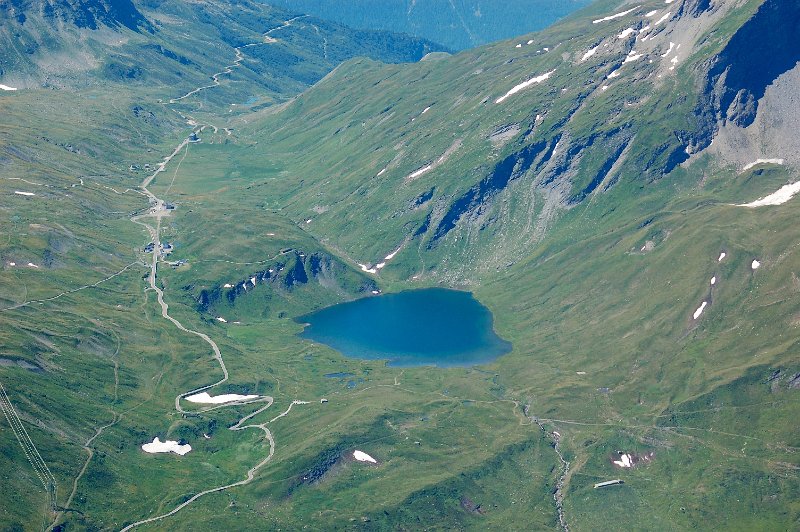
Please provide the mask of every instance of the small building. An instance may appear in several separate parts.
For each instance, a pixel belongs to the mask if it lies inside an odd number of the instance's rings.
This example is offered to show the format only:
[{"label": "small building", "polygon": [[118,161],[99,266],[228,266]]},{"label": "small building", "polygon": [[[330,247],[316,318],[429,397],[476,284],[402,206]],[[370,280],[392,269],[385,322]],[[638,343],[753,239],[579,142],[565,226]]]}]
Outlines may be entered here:
[{"label": "small building", "polygon": [[594,488],[596,489],[614,485],[619,485],[624,483],[623,480],[619,479],[613,479],[615,480],[611,480],[598,483],[594,484]]}]

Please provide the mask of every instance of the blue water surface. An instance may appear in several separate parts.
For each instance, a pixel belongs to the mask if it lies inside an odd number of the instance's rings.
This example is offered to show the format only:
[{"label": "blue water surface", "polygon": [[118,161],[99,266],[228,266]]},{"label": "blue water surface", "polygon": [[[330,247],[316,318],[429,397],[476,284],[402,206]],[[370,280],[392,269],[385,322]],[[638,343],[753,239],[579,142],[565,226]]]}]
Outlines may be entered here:
[{"label": "blue water surface", "polygon": [[408,291],[365,298],[332,306],[301,317],[297,321],[308,325],[299,336],[327,345],[351,358],[374,360],[387,359],[392,366],[425,366],[432,365],[441,367],[468,366],[487,363],[510,351],[511,344],[496,335],[493,329],[493,318],[489,310],[474,299],[471,293],[447,289],[434,288]]}]

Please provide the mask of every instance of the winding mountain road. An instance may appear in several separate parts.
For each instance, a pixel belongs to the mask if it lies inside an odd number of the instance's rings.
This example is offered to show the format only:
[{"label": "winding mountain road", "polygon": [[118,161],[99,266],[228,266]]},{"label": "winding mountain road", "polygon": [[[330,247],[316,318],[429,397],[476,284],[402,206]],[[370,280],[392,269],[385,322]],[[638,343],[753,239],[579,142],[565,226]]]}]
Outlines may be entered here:
[{"label": "winding mountain road", "polygon": [[[231,406],[258,403],[266,403],[258,409],[242,418],[228,430],[237,431],[252,429],[262,430],[269,445],[269,454],[249,469],[243,480],[203,490],[164,514],[134,522],[121,530],[125,532],[138,526],[158,521],[173,515],[205,495],[248,484],[255,478],[255,473],[271,460],[275,452],[275,440],[267,425],[289,414],[293,406],[310,404],[309,401],[293,400],[286,411],[263,423],[244,424],[270,407],[275,402],[272,396],[262,396],[248,400],[230,402],[203,408],[196,411],[187,411],[181,405],[181,399],[220,386],[229,379],[229,374],[219,347],[214,340],[205,333],[188,328],[169,314],[169,306],[164,297],[164,293],[157,283],[157,276],[161,246],[161,223],[163,218],[170,215],[171,211],[167,209],[165,200],[158,197],[148,188],[160,173],[164,172],[172,159],[191,142],[191,136],[185,139],[158,165],[154,173],[145,178],[139,188],[149,198],[150,208],[146,213],[132,217],[131,221],[145,228],[149,235],[154,246],[149,266],[148,285],[146,290],[155,292],[161,311],[161,316],[181,331],[198,337],[208,344],[222,372],[222,378],[216,382],[179,394],[175,399],[175,410],[181,413],[202,413]],[[274,32],[289,26],[302,15],[286,21],[280,26],[271,30],[264,34],[265,41],[237,47],[235,61],[220,72],[212,76],[214,84],[196,88],[178,98],[170,99],[167,105],[176,103],[203,90],[215,87],[220,85],[219,77],[224,74],[230,74],[244,59],[242,48],[275,42],[268,36]],[[199,126],[193,133],[198,134],[208,127],[217,128],[210,124]],[[193,126],[198,124],[192,120]]]}]

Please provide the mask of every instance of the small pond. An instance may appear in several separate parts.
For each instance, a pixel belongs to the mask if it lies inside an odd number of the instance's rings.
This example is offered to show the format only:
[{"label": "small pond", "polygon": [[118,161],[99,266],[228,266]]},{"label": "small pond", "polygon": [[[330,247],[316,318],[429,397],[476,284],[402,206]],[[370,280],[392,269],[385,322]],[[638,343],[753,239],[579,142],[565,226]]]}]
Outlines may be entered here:
[{"label": "small pond", "polygon": [[493,329],[493,318],[491,312],[474,298],[471,293],[447,289],[433,288],[406,291],[361,299],[332,306],[296,319],[307,326],[300,336],[329,346],[350,358],[374,360],[388,359],[391,366],[437,366],[441,367],[466,366],[487,363],[510,351],[511,344],[496,335]]}]

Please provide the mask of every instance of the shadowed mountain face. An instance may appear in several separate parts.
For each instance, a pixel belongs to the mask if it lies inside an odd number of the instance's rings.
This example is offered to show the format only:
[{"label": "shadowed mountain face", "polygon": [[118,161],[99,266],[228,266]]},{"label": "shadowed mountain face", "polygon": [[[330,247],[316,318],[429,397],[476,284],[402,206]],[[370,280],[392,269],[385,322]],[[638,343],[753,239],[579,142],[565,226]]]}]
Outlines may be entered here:
[{"label": "shadowed mountain face", "polygon": [[759,100],[764,96],[767,86],[782,74],[795,67],[800,59],[800,3],[794,0],[767,0],[759,8],[756,14],[734,35],[725,48],[713,61],[709,70],[707,90],[713,97],[709,98],[715,108],[715,115],[720,121],[728,120],[741,127],[749,126],[754,121]]},{"label": "shadowed mountain face", "polygon": [[135,31],[143,29],[151,29],[151,25],[136,7],[131,0],[9,0],[0,6],[0,20],[5,16],[14,19],[22,25],[29,16],[38,14],[49,20],[71,24],[79,28],[84,28],[95,30],[104,25],[113,28],[122,26]]}]

